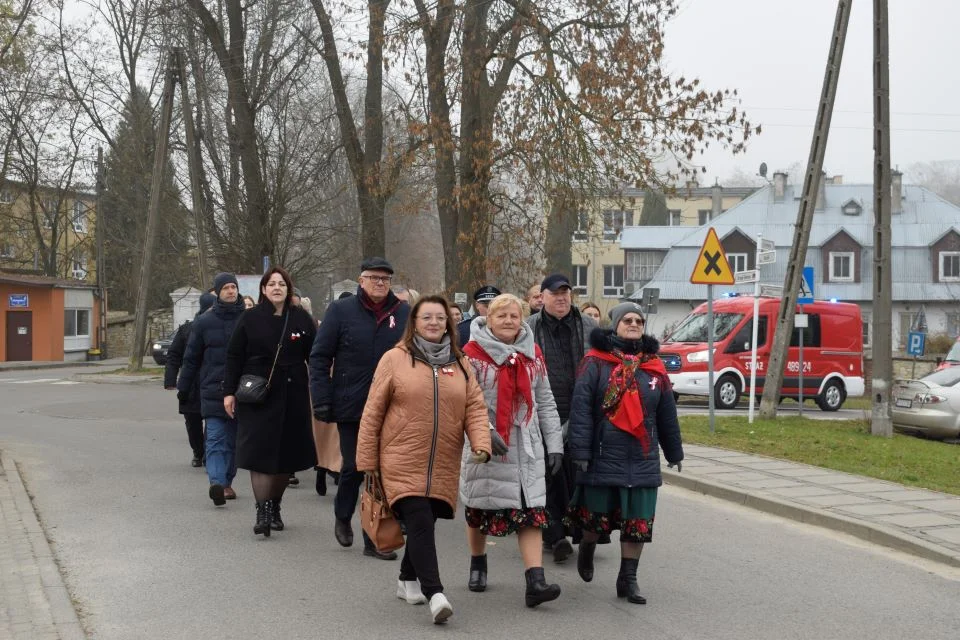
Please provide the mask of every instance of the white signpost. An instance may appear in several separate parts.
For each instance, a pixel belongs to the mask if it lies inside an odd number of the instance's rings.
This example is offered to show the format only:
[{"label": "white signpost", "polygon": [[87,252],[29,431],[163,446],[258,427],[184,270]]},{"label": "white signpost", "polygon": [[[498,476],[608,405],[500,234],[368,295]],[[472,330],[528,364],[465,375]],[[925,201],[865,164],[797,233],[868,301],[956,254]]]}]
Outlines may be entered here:
[{"label": "white signpost", "polygon": [[753,270],[746,270],[735,273],[735,284],[742,284],[755,283],[759,281],[759,271],[755,269]]},{"label": "white signpost", "polygon": [[[752,329],[751,350],[750,384],[749,395],[748,423],[752,424],[754,420],[756,385],[757,353],[758,327],[759,299],[761,292],[761,286],[759,280],[759,266],[763,264],[774,264],[776,260],[775,242],[771,240],[764,240],[761,233],[757,235],[757,247],[755,264],[757,268],[752,273],[756,274],[756,278],[751,281],[755,283],[754,290],[753,321]],[[779,291],[782,295],[782,286]]]}]

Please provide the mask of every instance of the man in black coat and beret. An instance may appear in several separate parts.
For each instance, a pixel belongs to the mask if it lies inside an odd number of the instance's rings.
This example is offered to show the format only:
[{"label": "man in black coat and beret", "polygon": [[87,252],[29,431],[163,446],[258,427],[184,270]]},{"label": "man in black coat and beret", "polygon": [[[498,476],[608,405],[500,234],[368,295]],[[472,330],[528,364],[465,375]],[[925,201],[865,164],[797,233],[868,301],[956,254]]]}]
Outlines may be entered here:
[{"label": "man in black coat and beret", "polygon": [[[311,392],[314,416],[320,421],[336,423],[340,439],[342,464],[335,504],[335,536],[339,544],[348,548],[353,542],[352,517],[356,509],[363,477],[356,469],[356,448],[360,422],[375,370],[382,356],[397,344],[404,332],[411,308],[395,296],[390,287],[394,268],[382,257],[373,257],[362,261],[357,295],[339,299],[328,307],[315,339],[310,358]],[[380,553],[364,533],[364,555],[387,560],[397,559],[396,552]]]},{"label": "man in black coat and beret", "polygon": [[501,291],[492,285],[484,285],[475,291],[473,297],[476,314],[461,321],[457,326],[460,348],[464,347],[470,338],[471,332],[471,324],[474,318],[479,317],[485,317],[488,311],[490,302],[495,298],[501,294]]}]

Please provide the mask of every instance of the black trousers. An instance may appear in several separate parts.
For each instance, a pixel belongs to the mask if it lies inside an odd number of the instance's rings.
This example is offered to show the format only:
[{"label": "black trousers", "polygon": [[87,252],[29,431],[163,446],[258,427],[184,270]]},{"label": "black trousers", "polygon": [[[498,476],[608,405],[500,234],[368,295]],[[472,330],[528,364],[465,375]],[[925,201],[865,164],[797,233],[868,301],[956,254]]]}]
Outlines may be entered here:
[{"label": "black trousers", "polygon": [[[549,518],[548,528],[543,532],[543,540],[547,545],[552,545],[568,535],[567,529],[562,523],[571,500],[575,486],[576,469],[565,446],[565,451],[562,468],[556,475],[551,476],[548,469],[546,481],[547,488],[546,499],[546,507]],[[569,531],[575,544],[579,542],[580,530]]]},{"label": "black trousers", "polygon": [[201,413],[183,413],[189,444],[196,458],[203,459],[205,447],[204,428],[203,419]]},{"label": "black trousers", "polygon": [[398,500],[392,507],[406,527],[406,545],[400,568],[400,580],[408,581],[419,580],[422,592],[428,599],[444,590],[440,580],[435,535],[436,516],[430,498],[422,497],[408,497]]},{"label": "black trousers", "polygon": [[[350,522],[356,509],[361,487],[364,479],[364,474],[356,470],[356,453],[359,428],[359,422],[338,422],[337,426],[340,440],[340,447],[342,459],[339,484],[334,502],[335,517],[340,520]],[[363,535],[365,547],[372,547],[372,543],[364,531]]]}]

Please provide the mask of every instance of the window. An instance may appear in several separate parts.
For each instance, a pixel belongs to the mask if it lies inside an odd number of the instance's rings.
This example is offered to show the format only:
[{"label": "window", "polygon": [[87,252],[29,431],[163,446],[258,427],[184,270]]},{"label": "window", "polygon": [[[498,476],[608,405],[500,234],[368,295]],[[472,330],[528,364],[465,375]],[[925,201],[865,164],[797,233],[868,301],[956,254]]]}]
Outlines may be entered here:
[{"label": "window", "polygon": [[952,338],[959,335],[960,335],[960,312],[948,312],[946,315],[946,334]]},{"label": "window", "polygon": [[577,225],[573,235],[573,240],[586,240],[588,235],[589,225],[589,215],[584,211],[577,212]]},{"label": "window", "polygon": [[842,211],[844,215],[855,216],[862,214],[862,208],[860,204],[855,200],[851,199],[846,202],[842,207]]},{"label": "window", "polygon": [[87,214],[88,208],[87,204],[80,200],[76,200],[74,203],[73,212],[73,218],[72,223],[74,231],[78,233],[87,233]]},{"label": "window", "polygon": [[918,312],[899,312],[899,347],[903,350],[906,346],[909,332],[912,330],[917,318]]},{"label": "window", "polygon": [[[855,254],[852,252],[830,252],[829,257],[829,278],[831,282],[850,282],[854,281],[854,268]],[[957,258],[960,259],[960,253]]]},{"label": "window", "polygon": [[14,202],[14,197],[12,192],[8,189],[0,190],[0,203],[4,204],[8,204]]},{"label": "window", "polygon": [[711,209],[699,209],[698,212],[698,224],[702,226],[711,220]]},{"label": "window", "polygon": [[668,211],[669,215],[669,226],[678,226],[682,224],[681,219],[681,209],[671,209]]},{"label": "window", "polygon": [[732,271],[736,273],[747,270],[748,264],[748,254],[744,253],[727,253],[727,259]]},{"label": "window", "polygon": [[666,255],[667,251],[627,251],[626,258],[627,273],[626,280],[630,282],[645,282],[651,280],[659,269]]},{"label": "window", "polygon": [[623,295],[623,265],[604,265],[604,278],[603,297],[613,297],[618,298]]},{"label": "window", "polygon": [[950,251],[945,251],[940,253],[940,260],[939,279],[941,282],[960,281],[960,252]]},{"label": "window", "polygon": [[587,265],[573,265],[573,292],[578,295],[586,297],[588,295],[587,272]]},{"label": "window", "polygon": [[77,337],[90,337],[90,309],[65,309],[65,314],[64,337],[68,338]]},{"label": "window", "polygon": [[871,340],[872,330],[871,328],[872,324],[871,316],[866,314],[862,316],[862,339],[864,348],[869,348],[872,344]]},{"label": "window", "polygon": [[615,239],[620,233],[624,226],[633,226],[633,210],[605,210],[602,212],[603,218],[603,236],[605,240],[610,240]]},{"label": "window", "polygon": [[72,274],[73,278],[81,280],[85,279],[88,273],[87,268],[87,260],[85,256],[74,257],[72,264]]},{"label": "window", "polygon": [[[752,347],[751,343],[752,339],[753,325],[753,321],[747,321],[741,328],[735,336],[729,343],[725,353],[740,353],[752,351]],[[757,346],[761,347],[766,344],[767,336],[767,316],[759,316],[758,320],[757,335]]]},{"label": "window", "polygon": [[0,244],[0,258],[14,258],[16,253],[15,248],[13,244],[5,241],[1,241]]}]

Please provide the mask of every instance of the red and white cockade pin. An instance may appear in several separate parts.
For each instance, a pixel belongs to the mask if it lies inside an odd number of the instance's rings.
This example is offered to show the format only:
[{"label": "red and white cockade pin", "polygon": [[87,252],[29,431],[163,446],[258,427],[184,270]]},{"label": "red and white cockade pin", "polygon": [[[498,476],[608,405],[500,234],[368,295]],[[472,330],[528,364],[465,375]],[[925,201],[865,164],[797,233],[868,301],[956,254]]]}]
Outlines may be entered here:
[{"label": "red and white cockade pin", "polygon": [[303,334],[299,332],[295,332],[290,335],[291,341],[295,341],[301,338]]},{"label": "red and white cockade pin", "polygon": [[396,324],[395,318],[392,314],[390,317],[389,325],[390,329],[395,328]]},{"label": "red and white cockade pin", "polygon": [[447,375],[454,375],[454,370],[450,367],[443,367],[442,369],[441,367],[441,372]]},{"label": "red and white cockade pin", "polygon": [[658,378],[653,378],[649,381],[649,385],[651,390],[655,390],[657,386],[658,382]]}]

